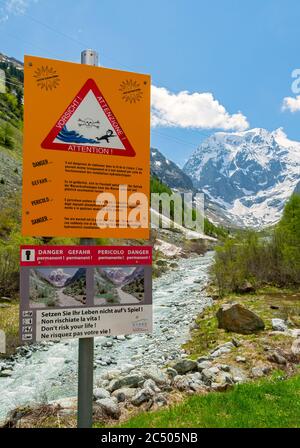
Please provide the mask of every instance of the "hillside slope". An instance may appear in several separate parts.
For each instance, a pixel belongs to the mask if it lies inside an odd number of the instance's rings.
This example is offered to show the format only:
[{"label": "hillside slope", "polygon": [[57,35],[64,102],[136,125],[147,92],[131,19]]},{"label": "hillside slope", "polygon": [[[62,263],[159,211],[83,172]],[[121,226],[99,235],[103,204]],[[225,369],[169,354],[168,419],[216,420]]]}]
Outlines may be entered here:
[{"label": "hillside slope", "polygon": [[23,72],[19,62],[14,60],[5,58],[0,53],[0,69],[5,76],[5,86],[3,83],[0,95],[0,212],[7,205],[5,200],[20,195],[22,180],[22,139],[23,117]]}]

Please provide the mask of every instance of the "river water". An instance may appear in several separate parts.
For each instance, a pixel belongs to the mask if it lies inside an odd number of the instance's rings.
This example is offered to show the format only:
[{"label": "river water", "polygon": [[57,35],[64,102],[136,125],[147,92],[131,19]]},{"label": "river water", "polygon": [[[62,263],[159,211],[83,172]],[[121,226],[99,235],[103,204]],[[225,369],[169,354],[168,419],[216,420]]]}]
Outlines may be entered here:
[{"label": "river water", "polygon": [[[123,372],[127,372],[151,365],[163,366],[171,360],[184,355],[180,345],[188,339],[190,326],[196,315],[213,302],[205,293],[204,289],[209,277],[209,270],[213,257],[213,251],[201,256],[178,260],[178,267],[158,278],[153,281],[153,290],[154,332],[150,335],[143,334],[114,338],[103,337],[95,338],[95,365],[94,376],[96,384],[105,372],[117,369]],[[76,395],[77,391],[77,362],[78,340],[70,340],[43,346],[29,354],[16,359],[11,377],[4,378],[0,377],[0,419],[4,418],[8,412],[18,406],[48,401]]]}]

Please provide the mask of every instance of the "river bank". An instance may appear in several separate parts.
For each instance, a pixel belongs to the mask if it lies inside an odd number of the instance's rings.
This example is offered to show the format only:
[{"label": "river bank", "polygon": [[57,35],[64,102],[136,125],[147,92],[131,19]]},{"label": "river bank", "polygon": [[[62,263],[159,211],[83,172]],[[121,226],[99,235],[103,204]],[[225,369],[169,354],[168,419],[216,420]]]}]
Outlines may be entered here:
[{"label": "river bank", "polygon": [[[280,369],[276,381],[293,376],[299,372],[300,352],[300,296],[299,291],[266,289],[254,293],[234,294],[219,299],[213,287],[209,285],[209,271],[213,258],[213,252],[205,255],[178,260],[176,268],[154,280],[154,335],[120,336],[116,338],[97,338],[96,343],[94,396],[94,420],[96,424],[112,426],[119,421],[125,425],[128,419],[145,411],[157,412],[162,406],[172,410],[175,403],[184,403],[189,395],[201,396],[215,392],[222,392],[237,387],[241,384],[256,381],[271,377]],[[77,346],[74,340],[70,342],[36,347],[36,353],[24,352],[16,367],[12,366],[6,389],[0,389],[4,405],[8,411],[14,409],[7,425],[20,427],[43,426],[76,426],[76,358]],[[251,334],[239,334],[219,328],[216,315],[221,306],[237,302],[263,319],[265,329]],[[17,404],[15,394],[19,392]],[[38,378],[32,372],[37,370]],[[24,363],[24,355],[29,360]],[[20,391],[25,391],[25,395],[20,395]],[[13,398],[15,405],[11,406]],[[31,370],[31,377],[27,369]]]},{"label": "river bank", "polygon": [[282,372],[276,372],[269,378],[264,378],[258,381],[238,385],[230,390],[222,393],[195,394],[172,406],[153,412],[142,412],[118,425],[117,428],[234,428],[300,428],[300,410],[298,393],[300,386],[300,374],[286,380]]}]

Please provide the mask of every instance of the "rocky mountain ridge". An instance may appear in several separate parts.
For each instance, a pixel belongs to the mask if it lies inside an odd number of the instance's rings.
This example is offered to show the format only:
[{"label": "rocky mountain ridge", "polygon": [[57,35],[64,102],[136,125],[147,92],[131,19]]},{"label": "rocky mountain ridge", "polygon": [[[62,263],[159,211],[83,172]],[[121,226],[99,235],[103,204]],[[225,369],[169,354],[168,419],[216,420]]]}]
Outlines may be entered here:
[{"label": "rocky mountain ridge", "polygon": [[155,148],[151,148],[151,174],[156,177],[162,182],[171,188],[186,191],[193,190],[193,183],[191,179],[187,174],[183,172],[181,168],[177,166],[174,162],[166,158],[159,150]]}]

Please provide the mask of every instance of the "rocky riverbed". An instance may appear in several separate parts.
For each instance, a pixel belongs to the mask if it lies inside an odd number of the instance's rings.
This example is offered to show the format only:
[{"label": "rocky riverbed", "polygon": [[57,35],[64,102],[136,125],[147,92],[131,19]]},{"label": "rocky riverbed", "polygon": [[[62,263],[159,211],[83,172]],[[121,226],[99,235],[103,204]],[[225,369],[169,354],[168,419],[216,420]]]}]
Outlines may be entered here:
[{"label": "rocky riverbed", "polygon": [[[94,370],[95,386],[111,387],[111,381],[128,376],[135,377],[137,387],[147,375],[149,382],[145,387],[155,392],[152,378],[146,373],[150,368],[159,375],[155,367],[159,368],[171,363],[175,360],[184,360],[187,356],[181,348],[182,343],[186,341],[195,318],[204,308],[210,305],[213,301],[205,294],[205,289],[209,276],[208,272],[212,261],[213,253],[209,252],[202,256],[194,256],[190,258],[179,260],[177,267],[166,273],[161,277],[154,280],[153,285],[154,315],[154,333],[150,335],[143,334],[139,335],[99,338],[95,338],[95,349]],[[10,410],[22,405],[43,403],[65,399],[76,395],[77,387],[77,340],[58,343],[49,343],[28,347],[20,347],[16,356],[8,360],[0,361],[0,418],[4,419]],[[143,402],[143,392],[136,390],[141,396],[131,397],[138,401]],[[97,400],[109,400],[108,396],[98,396]],[[165,397],[161,396],[160,400],[165,401]],[[117,390],[126,385],[122,384]]]}]

